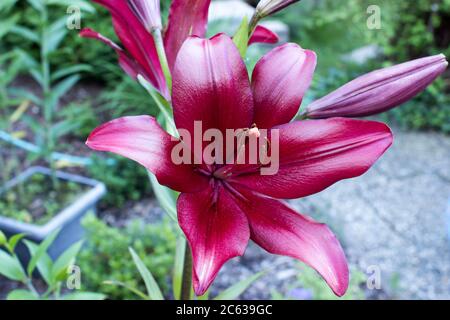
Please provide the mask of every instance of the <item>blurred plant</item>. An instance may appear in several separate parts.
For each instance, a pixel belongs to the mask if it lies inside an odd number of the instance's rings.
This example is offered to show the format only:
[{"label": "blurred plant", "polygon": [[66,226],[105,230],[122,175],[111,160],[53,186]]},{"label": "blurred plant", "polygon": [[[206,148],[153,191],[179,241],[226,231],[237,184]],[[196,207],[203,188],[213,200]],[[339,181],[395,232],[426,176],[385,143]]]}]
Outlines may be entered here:
[{"label": "blurred plant", "polygon": [[[57,184],[57,180],[54,173],[55,169],[55,164],[52,154],[56,146],[58,140],[61,136],[70,132],[75,128],[74,124],[68,121],[62,121],[55,123],[55,114],[60,100],[78,81],[80,77],[77,73],[90,68],[86,65],[76,65],[66,68],[52,70],[50,63],[51,56],[58,48],[67,33],[66,22],[68,17],[64,16],[54,21],[49,20],[49,5],[66,6],[72,2],[62,0],[28,0],[29,5],[39,14],[39,19],[32,29],[22,26],[15,26],[10,31],[17,34],[38,46],[40,48],[38,61],[25,52],[21,53],[26,56],[28,71],[39,86],[39,96],[25,89],[16,89],[15,94],[21,97],[28,99],[41,109],[44,120],[43,124],[36,120],[30,118],[29,122],[38,142],[41,151],[38,156],[44,158],[52,170],[52,180],[55,187]],[[79,1],[76,3],[84,8],[93,9],[86,1]]]},{"label": "blurred plant", "polygon": [[94,155],[92,157],[93,163],[87,168],[89,175],[95,179],[101,180],[106,186],[109,191],[102,200],[101,205],[106,207],[121,208],[128,201],[141,199],[144,195],[149,193],[150,189],[150,183],[149,183],[146,170],[136,164],[119,157],[112,155],[108,156],[108,159],[113,159],[116,161],[112,164],[107,162],[104,158]]},{"label": "blurred plant", "polygon": [[[132,221],[122,229],[111,227],[93,215],[89,215],[83,221],[83,225],[86,231],[86,245],[80,253],[78,262],[84,275],[82,285],[84,289],[103,292],[113,299],[129,299],[135,296],[123,287],[134,287],[140,291],[145,291],[145,286],[139,282],[139,273],[132,260],[128,258],[128,247],[133,247],[137,254],[142,257],[144,265],[151,269],[156,281],[166,295],[168,291],[168,277],[172,265],[176,238],[173,227],[167,220],[154,224],[145,224],[138,220]],[[103,282],[112,279],[123,284],[122,287],[104,285]]]},{"label": "blurred plant", "polygon": [[368,16],[366,11],[369,5],[380,2],[381,1],[357,0],[350,0],[346,1],[344,6],[340,1],[318,0],[316,1],[303,1],[298,5],[294,6],[291,10],[285,10],[275,16],[289,25],[291,37],[291,41],[299,43],[304,48],[308,48],[313,50],[318,54],[319,60],[317,73],[323,76],[327,73],[329,68],[338,68],[344,70],[348,70],[349,66],[346,62],[340,58],[344,55],[355,49],[375,42],[379,39],[384,38],[392,34],[391,29],[387,22],[391,20],[391,10],[389,10],[389,6],[392,1],[388,1],[380,0],[386,4],[383,8],[383,29],[379,31],[368,30],[366,22]]},{"label": "blurred plant", "polygon": [[98,122],[96,112],[95,112],[91,101],[87,100],[82,102],[72,102],[68,104],[58,112],[58,119],[60,119],[66,123],[70,123],[71,132],[70,130],[68,134],[77,138],[82,141],[86,138],[90,131],[90,128]]},{"label": "blurred plant", "polygon": [[23,60],[19,53],[15,50],[8,51],[3,46],[3,40],[6,34],[8,34],[13,28],[17,26],[18,17],[18,13],[12,13],[12,10],[17,0],[5,0],[0,3],[0,52],[6,52],[1,54],[0,55],[0,129],[3,129],[8,123],[8,118],[5,112],[7,107],[21,103],[21,99],[12,99],[8,91],[9,86],[23,67]]},{"label": "blurred plant", "polygon": [[[402,61],[423,56],[442,53],[449,57],[450,53],[450,0],[417,0],[412,7],[408,1],[394,1],[392,5],[396,19],[393,20],[394,24],[394,31],[391,37],[384,39],[384,50],[386,55],[395,61]],[[381,1],[382,10],[386,10],[385,3],[386,1]]]},{"label": "blurred plant", "polygon": [[0,211],[2,216],[12,218],[25,223],[29,223],[37,225],[43,225],[50,221],[56,214],[76,200],[85,189],[83,186],[74,182],[63,180],[59,181],[59,186],[58,190],[54,190],[48,176],[38,173],[36,173],[24,181],[19,183],[10,189],[4,190],[0,194]]},{"label": "blurred plant", "polygon": [[126,115],[132,115],[149,114],[156,115],[158,110],[154,102],[148,95],[144,88],[131,78],[121,73],[120,76],[120,80],[116,81],[110,83],[109,87],[111,90],[105,90],[101,95],[101,100],[102,106],[101,111],[108,111],[114,117],[118,117]]},{"label": "blurred plant", "polygon": [[[8,239],[0,230],[0,246],[7,250],[0,249],[0,274],[9,279],[23,284],[28,289],[17,289],[10,292],[7,297],[8,300],[45,300],[52,299],[75,300],[100,300],[106,298],[103,294],[81,291],[61,294],[63,285],[70,274],[69,269],[73,264],[81,248],[83,242],[78,242],[74,244],[65,251],[53,262],[47,252],[48,249],[58,235],[58,231],[51,233],[44,241],[39,244],[34,243],[28,240],[23,240],[25,234],[17,234]],[[20,241],[24,242],[30,254],[30,260],[25,270],[15,252],[16,247]],[[44,292],[38,292],[33,283],[33,274],[37,269],[47,285],[47,290]]]},{"label": "blurred plant", "polygon": [[287,294],[284,295],[276,290],[272,290],[271,294],[273,300],[352,300],[361,300],[366,298],[362,287],[365,283],[365,275],[361,272],[357,270],[353,270],[351,273],[351,277],[347,293],[342,297],[337,297],[321,279],[319,275],[315,271],[300,264],[296,264],[299,271],[295,281],[292,282],[287,289]]}]

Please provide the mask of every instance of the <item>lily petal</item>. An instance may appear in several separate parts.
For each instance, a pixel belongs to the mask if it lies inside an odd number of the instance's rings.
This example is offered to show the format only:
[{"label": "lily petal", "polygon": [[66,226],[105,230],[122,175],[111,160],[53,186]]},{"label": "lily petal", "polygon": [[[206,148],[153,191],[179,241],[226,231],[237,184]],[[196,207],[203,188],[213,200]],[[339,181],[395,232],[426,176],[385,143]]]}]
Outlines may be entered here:
[{"label": "lily petal", "polygon": [[[343,179],[352,178],[364,174],[388,148],[392,143],[393,138],[390,129],[383,123],[376,122],[341,118],[334,118],[325,120],[318,120],[298,121],[275,127],[271,130],[279,130],[279,171],[273,175],[262,175],[258,172],[239,173],[235,172],[233,177],[228,180],[245,186],[256,191],[276,198],[285,199],[299,198],[314,194]],[[272,154],[272,163],[277,158]],[[271,140],[272,148],[275,142]]]},{"label": "lily petal", "polygon": [[167,28],[164,39],[167,57],[171,69],[173,67],[179,50],[186,39],[190,36],[195,35],[200,37],[204,37],[206,33],[207,22],[208,18],[208,12],[211,0],[173,0],[170,8]]},{"label": "lily petal", "polygon": [[249,40],[248,45],[251,45],[255,43],[259,43],[274,44],[278,42],[279,38],[277,34],[269,29],[261,25],[257,25],[254,31]]},{"label": "lily petal", "polygon": [[244,198],[237,200],[239,205],[246,215],[249,221],[252,240],[270,253],[292,257],[300,260],[316,270],[325,280],[338,297],[344,295],[348,287],[349,273],[345,255],[339,242],[335,236],[325,224],[319,223],[308,217],[300,214],[281,201],[240,188],[239,192]]},{"label": "lily petal", "polygon": [[259,60],[254,69],[252,77],[252,85],[255,107],[255,115],[254,122],[260,128],[270,128],[273,126],[289,122],[297,113],[302,101],[304,94],[309,87],[313,76],[316,65],[316,54],[312,51],[303,49],[296,44],[288,43],[272,50]]},{"label": "lily petal", "polygon": [[193,276],[195,293],[199,296],[204,294],[216,276],[223,264],[230,259],[243,254],[247,245],[250,235],[247,218],[227,192],[220,185],[216,188],[209,188],[199,193],[181,194],[177,204],[179,224],[186,236],[192,251],[193,259]]},{"label": "lily petal", "polygon": [[253,115],[253,102],[247,70],[238,50],[229,37],[222,33],[209,39],[203,39],[196,37],[191,37],[186,40],[179,52],[173,72],[173,92],[172,97],[174,112],[174,118],[177,128],[187,129],[194,137],[194,121],[202,121],[203,131],[212,128],[222,130],[223,134],[228,129],[248,128],[251,124]]},{"label": "lily petal", "polygon": [[132,116],[115,119],[96,128],[90,135],[86,142],[87,146],[95,150],[112,152],[123,156],[133,160],[139,163],[155,174],[160,183],[175,190],[183,192],[194,192],[202,190],[208,186],[208,182],[207,178],[194,172],[190,165],[175,165],[171,160],[171,153],[172,149],[178,142],[163,130],[153,117],[147,116]]},{"label": "lily petal", "polygon": [[152,84],[164,97],[169,98],[169,92],[166,84],[164,75],[159,60],[153,38],[139,18],[135,14],[130,6],[126,1],[106,0],[93,0],[108,9],[112,16],[113,25],[116,33],[121,42],[126,49],[142,68],[145,72],[144,76],[148,79]]},{"label": "lily petal", "polygon": [[409,100],[422,91],[436,79],[441,74],[445,71],[448,65],[445,56],[441,54],[424,58],[418,59],[383,69],[377,70],[357,78],[324,97],[315,101],[307,107],[306,113],[307,117],[316,119],[340,116],[345,117],[359,117],[372,115],[386,111],[400,105]]}]

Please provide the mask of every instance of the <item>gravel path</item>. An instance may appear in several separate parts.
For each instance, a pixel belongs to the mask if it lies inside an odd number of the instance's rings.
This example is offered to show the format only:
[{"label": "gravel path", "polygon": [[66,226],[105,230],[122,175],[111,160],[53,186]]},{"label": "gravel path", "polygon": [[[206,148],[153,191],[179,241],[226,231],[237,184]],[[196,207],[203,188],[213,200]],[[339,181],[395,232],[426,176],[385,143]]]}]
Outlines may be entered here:
[{"label": "gravel path", "polygon": [[[303,213],[309,214],[331,226],[345,246],[347,256],[352,266],[357,268],[368,275],[374,271],[370,267],[380,271],[381,291],[367,293],[372,297],[383,297],[387,293],[389,297],[405,299],[450,299],[450,241],[447,234],[450,217],[449,207],[450,191],[450,137],[434,133],[419,133],[401,132],[396,130],[394,144],[373,169],[361,177],[340,182],[320,194],[291,202]],[[236,259],[228,264],[219,275],[215,288],[222,288],[257,271],[270,267],[276,270],[270,277],[267,276],[255,283],[243,297],[248,298],[267,298],[272,287],[283,291],[296,276],[291,259],[269,255],[251,244],[243,258]]]}]

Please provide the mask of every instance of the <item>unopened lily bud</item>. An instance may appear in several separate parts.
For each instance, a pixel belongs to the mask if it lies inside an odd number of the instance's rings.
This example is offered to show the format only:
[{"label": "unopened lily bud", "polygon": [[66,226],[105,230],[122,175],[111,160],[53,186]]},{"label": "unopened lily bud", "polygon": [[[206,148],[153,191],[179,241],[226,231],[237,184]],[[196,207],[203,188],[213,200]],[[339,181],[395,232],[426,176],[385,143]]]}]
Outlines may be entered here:
[{"label": "unopened lily bud", "polygon": [[258,4],[256,8],[256,12],[259,17],[262,18],[268,16],[277,12],[293,3],[300,1],[301,0],[261,0]]},{"label": "unopened lily bud", "polygon": [[411,61],[372,72],[357,78],[324,97],[315,101],[306,108],[305,117],[314,119],[334,117],[359,117],[377,114],[393,108],[409,100],[422,91],[435,80],[438,76],[444,72],[448,64],[444,55],[440,54]]},{"label": "unopened lily bud", "polygon": [[154,29],[162,29],[161,15],[160,10],[160,0],[128,0],[129,5],[148,31],[152,31]]}]

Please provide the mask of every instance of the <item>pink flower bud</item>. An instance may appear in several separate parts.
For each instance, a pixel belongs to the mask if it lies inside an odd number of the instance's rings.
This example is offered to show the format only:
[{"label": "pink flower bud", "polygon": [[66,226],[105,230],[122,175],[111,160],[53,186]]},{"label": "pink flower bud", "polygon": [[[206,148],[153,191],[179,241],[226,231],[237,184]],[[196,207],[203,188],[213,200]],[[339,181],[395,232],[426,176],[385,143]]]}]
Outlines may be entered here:
[{"label": "pink flower bud", "polygon": [[335,117],[359,117],[373,115],[383,112],[400,105],[409,100],[422,91],[435,80],[438,76],[444,72],[448,64],[444,55],[440,54],[411,61],[390,67],[378,70],[359,77],[341,87],[335,91],[309,105],[306,110],[306,116],[313,119]]},{"label": "pink flower bud", "polygon": [[277,12],[293,3],[300,1],[301,0],[261,0],[258,4],[256,8],[256,10],[257,14],[261,17],[265,17],[272,14]]},{"label": "pink flower bud", "polygon": [[141,21],[147,30],[150,31],[153,29],[161,29],[162,27],[160,8],[160,0],[127,0],[130,6],[137,16]]}]

